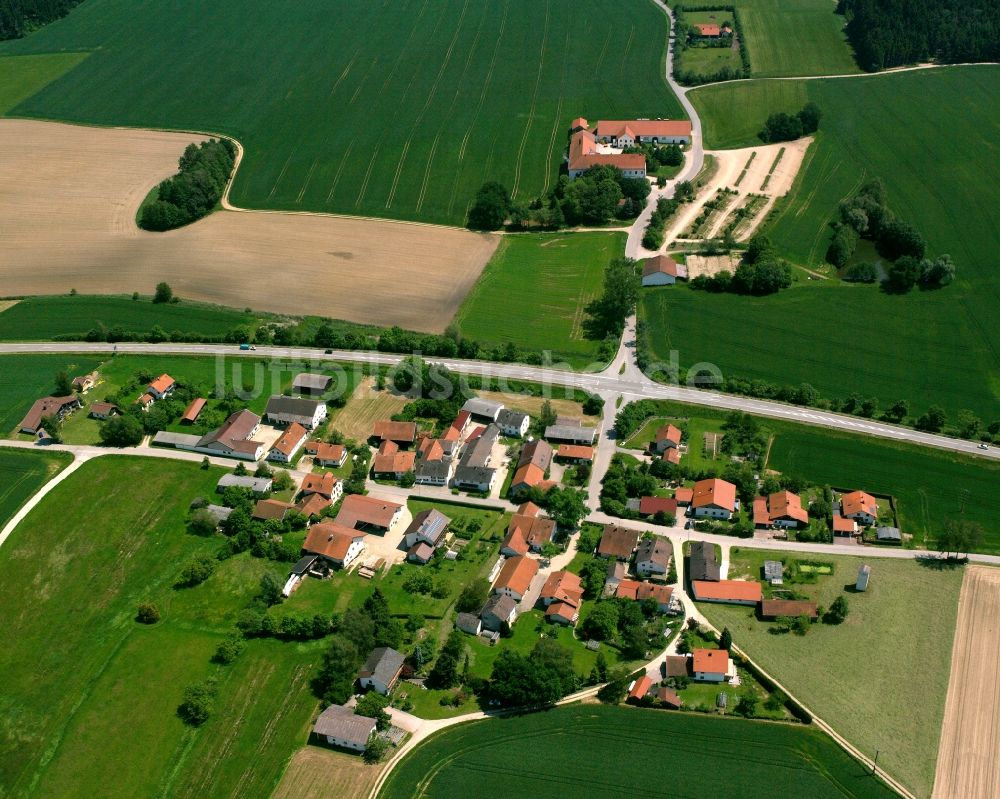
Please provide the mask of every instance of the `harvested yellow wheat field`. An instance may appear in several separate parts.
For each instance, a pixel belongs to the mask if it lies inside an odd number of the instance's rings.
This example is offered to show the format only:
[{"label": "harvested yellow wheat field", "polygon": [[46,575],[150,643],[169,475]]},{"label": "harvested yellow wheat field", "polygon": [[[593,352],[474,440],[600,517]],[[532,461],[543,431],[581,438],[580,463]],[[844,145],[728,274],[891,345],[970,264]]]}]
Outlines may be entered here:
[{"label": "harvested yellow wheat field", "polygon": [[958,620],[954,641],[951,670],[933,792],[934,799],[992,799],[1000,795],[1000,678],[997,665],[1000,660],[1000,569],[971,565],[965,574],[959,601]]},{"label": "harvested yellow wheat field", "polygon": [[279,784],[272,795],[272,799],[343,799],[347,797],[366,797],[370,791],[383,767],[379,765],[366,765],[360,756],[311,746],[307,746],[294,754]]},{"label": "harvested yellow wheat field", "polygon": [[178,157],[188,143],[204,140],[207,136],[131,129],[103,129],[24,120],[0,120],[0,294],[7,296],[64,293],[74,288],[83,293],[151,292],[156,283],[165,279],[180,297],[283,313],[310,314],[439,333],[445,328],[495,249],[499,237],[437,226],[304,214],[221,211],[184,228],[164,233],[147,233],[135,227],[135,212],[151,188],[176,171]]}]

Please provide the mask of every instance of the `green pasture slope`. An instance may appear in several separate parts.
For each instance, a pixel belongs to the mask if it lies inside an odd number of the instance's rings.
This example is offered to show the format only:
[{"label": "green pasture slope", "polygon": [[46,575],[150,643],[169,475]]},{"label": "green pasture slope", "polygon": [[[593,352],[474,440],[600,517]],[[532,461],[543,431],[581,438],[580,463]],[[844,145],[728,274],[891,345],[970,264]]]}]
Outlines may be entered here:
[{"label": "green pasture slope", "polygon": [[380,793],[380,799],[404,799],[418,794],[429,799],[474,795],[486,797],[530,796],[542,799],[570,799],[581,796],[624,797],[712,796],[722,799],[792,796],[832,799],[890,797],[895,795],[816,728],[601,705],[573,705],[528,715],[469,722],[435,734],[416,748],[392,771]]},{"label": "green pasture slope", "polygon": [[[268,796],[295,748],[304,740],[316,703],[307,684],[322,653],[322,643],[286,646],[274,641],[252,641],[237,663],[226,667],[210,664],[212,653],[251,598],[265,570],[282,579],[284,567],[242,555],[220,563],[214,575],[196,589],[176,590],[171,586],[182,566],[195,555],[215,553],[220,541],[192,536],[183,528],[189,502],[196,496],[210,496],[221,471],[180,462],[108,457],[87,463],[53,490],[0,549],[0,640],[0,669],[5,679],[0,701],[0,765],[6,795],[22,797],[90,797],[107,795],[111,778],[115,797],[175,797]],[[220,680],[213,717],[198,731],[185,727],[174,713],[186,685],[213,676]],[[157,625],[143,626],[133,620],[138,602],[155,601],[163,617]]]},{"label": "green pasture slope", "polygon": [[0,447],[0,530],[9,520],[39,488],[71,462],[72,456],[65,453],[28,451]]},{"label": "green pasture slope", "polygon": [[240,0],[135,4],[129,0],[88,0],[64,19],[23,40],[0,45],[0,54],[91,50],[85,62],[11,110],[14,115],[80,122],[214,131],[237,137],[247,149],[230,197],[235,204],[257,208],[319,211],[462,224],[468,203],[484,180],[498,179],[525,199],[551,186],[562,159],[569,122],[575,117],[680,117],[683,112],[663,79],[668,18],[653,2],[628,3],[612,11],[596,0],[502,0],[498,2],[407,0],[390,3],[295,3],[284,0],[259,5],[249,16]]},{"label": "green pasture slope", "polygon": [[55,388],[55,376],[58,371],[65,371],[72,376],[89,373],[100,364],[100,357],[86,355],[0,355],[0,436],[5,436],[18,424],[36,399],[51,394]]},{"label": "green pasture slope", "polygon": [[585,307],[601,294],[605,267],[615,258],[623,254],[625,235],[620,233],[576,233],[572,234],[529,234],[505,236],[476,285],[457,313],[454,321],[463,335],[485,344],[496,345],[511,342],[527,350],[551,350],[555,361],[565,359],[577,367],[592,363],[599,343],[584,338]]},{"label": "green pasture slope", "polygon": [[[842,626],[815,624],[805,636],[771,633],[772,623],[757,621],[751,608],[699,603],[699,608],[717,628],[728,627],[736,644],[836,731],[871,758],[879,750],[879,765],[920,797],[931,793],[950,667],[952,647],[962,575],[962,568],[938,570],[907,561],[814,555],[809,557],[834,564],[834,574],[812,585],[794,584],[794,590],[827,608],[841,594],[847,598],[850,613]],[[844,585],[854,585],[860,564],[868,562],[872,570],[868,592],[846,594]],[[753,578],[760,579],[760,565],[765,554],[784,560],[795,553],[752,550]],[[731,553],[731,568],[740,573],[741,553]]]},{"label": "green pasture slope", "polygon": [[682,366],[705,360],[716,363],[726,374],[794,385],[808,381],[829,398],[857,392],[887,402],[906,398],[917,415],[936,402],[954,419],[960,409],[968,408],[988,422],[1000,417],[1000,274],[995,267],[1000,234],[994,211],[1000,204],[1000,158],[994,157],[1000,145],[1000,66],[946,68],[859,78],[732,83],[695,90],[690,96],[700,112],[711,148],[751,145],[769,112],[798,110],[807,99],[819,103],[824,113],[821,130],[789,195],[780,204],[765,231],[788,258],[802,265],[822,264],[839,201],[852,194],[864,180],[879,175],[886,183],[891,207],[925,234],[930,254],[950,253],[958,267],[957,283],[943,290],[890,298],[872,286],[850,286],[835,280],[800,282],[778,296],[756,299],[664,289],[644,292],[640,311],[649,324],[648,342],[656,358],[664,359],[672,348],[680,350]]},{"label": "green pasture slope", "polygon": [[738,11],[750,56],[752,73],[754,77],[805,76],[832,74],[851,74],[860,72],[844,33],[845,17],[834,13],[836,6],[828,0],[736,0],[734,4]]},{"label": "green pasture slope", "polygon": [[49,340],[65,336],[84,336],[89,331],[102,326],[108,329],[119,327],[126,331],[145,334],[157,325],[169,334],[175,331],[208,336],[221,336],[238,326],[254,327],[256,320],[254,315],[228,308],[184,301],[174,304],[152,304],[148,296],[134,302],[130,296],[76,296],[59,295],[27,298],[0,313],[0,341]]}]

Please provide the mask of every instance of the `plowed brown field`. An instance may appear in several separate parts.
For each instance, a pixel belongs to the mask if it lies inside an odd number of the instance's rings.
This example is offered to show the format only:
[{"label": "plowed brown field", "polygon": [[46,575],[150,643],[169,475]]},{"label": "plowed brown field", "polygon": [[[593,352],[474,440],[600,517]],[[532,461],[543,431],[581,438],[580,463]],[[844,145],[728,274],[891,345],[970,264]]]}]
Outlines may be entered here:
[{"label": "plowed brown field", "polygon": [[994,799],[1000,795],[1000,673],[1000,569],[972,565],[967,569],[961,590],[948,693],[942,730],[933,795],[934,799]]},{"label": "plowed brown field", "polygon": [[305,214],[221,211],[180,230],[150,234],[135,227],[134,216],[145,195],[161,180],[176,171],[178,157],[188,142],[205,140],[206,135],[84,127],[24,120],[0,120],[0,296],[64,293],[74,288],[83,293],[151,292],[156,283],[165,279],[180,297],[283,313],[310,314],[439,333],[445,328],[494,251],[499,237],[431,225]]}]

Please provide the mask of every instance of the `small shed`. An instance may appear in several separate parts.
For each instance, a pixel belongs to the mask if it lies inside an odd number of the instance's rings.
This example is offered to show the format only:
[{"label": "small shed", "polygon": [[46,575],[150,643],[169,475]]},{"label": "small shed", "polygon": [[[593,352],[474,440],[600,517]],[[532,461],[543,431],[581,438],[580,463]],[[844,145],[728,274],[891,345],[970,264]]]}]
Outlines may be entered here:
[{"label": "small shed", "polygon": [[900,529],[896,527],[886,526],[877,527],[876,534],[876,538],[879,543],[902,544],[902,537]]},{"label": "small shed", "polygon": [[764,564],[764,576],[766,581],[773,585],[783,585],[783,564],[779,561],[767,560]]},{"label": "small shed", "polygon": [[870,580],[870,566],[864,563],[859,569],[856,585],[856,590],[860,592],[866,591]]}]

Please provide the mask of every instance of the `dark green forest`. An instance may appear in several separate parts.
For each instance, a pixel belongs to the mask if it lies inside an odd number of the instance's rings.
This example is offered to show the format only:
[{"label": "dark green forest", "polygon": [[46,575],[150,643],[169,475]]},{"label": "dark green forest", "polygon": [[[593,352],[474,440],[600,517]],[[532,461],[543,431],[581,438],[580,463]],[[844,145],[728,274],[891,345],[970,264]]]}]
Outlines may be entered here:
[{"label": "dark green forest", "polygon": [[847,17],[847,35],[855,51],[859,65],[868,72],[933,60],[942,63],[962,63],[1000,60],[1000,2],[996,0],[839,0],[838,11]]},{"label": "dark green forest", "polygon": [[197,145],[189,144],[179,160],[179,173],[163,182],[157,187],[157,199],[142,208],[138,222],[143,229],[154,231],[163,231],[180,227],[209,214],[220,200],[233,169],[236,151],[234,143],[226,139],[218,140],[213,139]]},{"label": "dark green forest", "polygon": [[18,38],[35,29],[64,16],[83,0],[0,0],[0,40],[5,39]]}]

